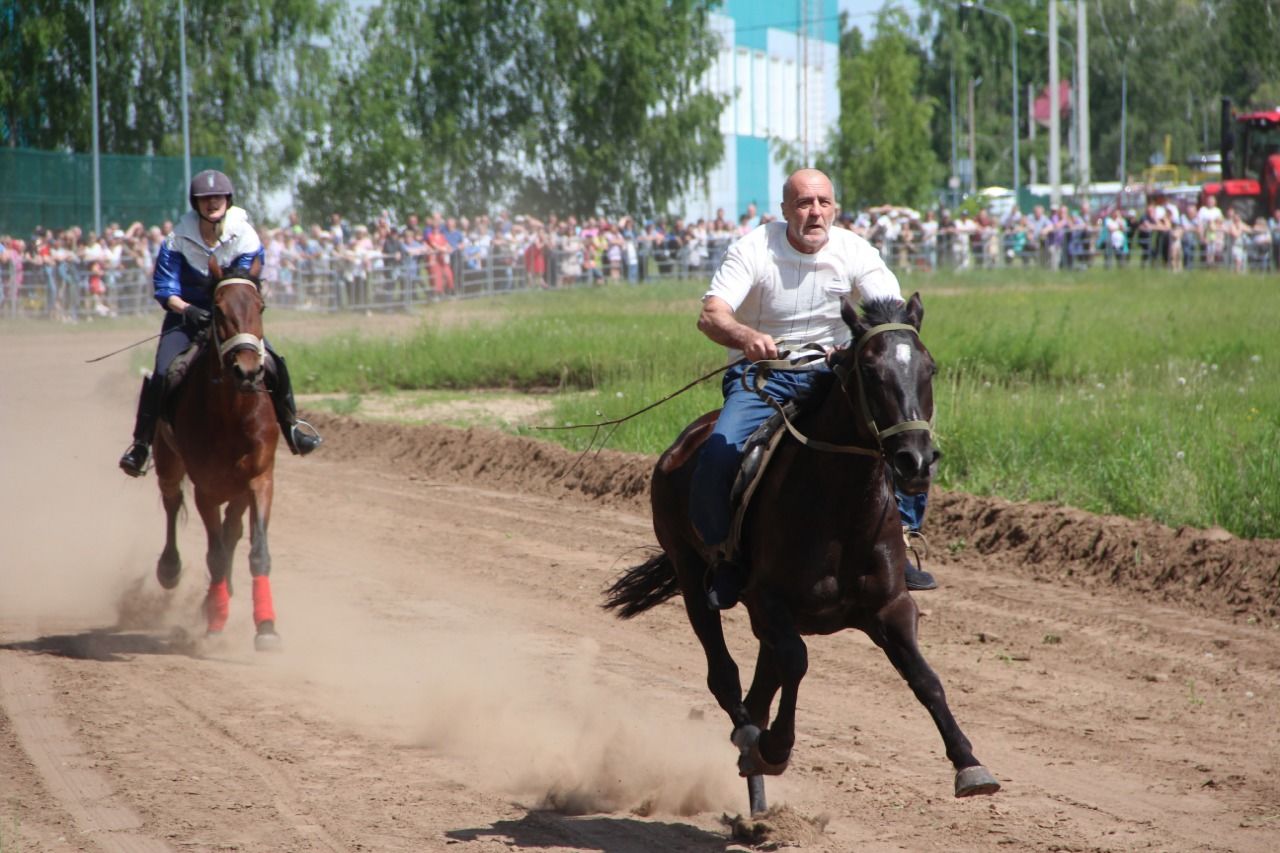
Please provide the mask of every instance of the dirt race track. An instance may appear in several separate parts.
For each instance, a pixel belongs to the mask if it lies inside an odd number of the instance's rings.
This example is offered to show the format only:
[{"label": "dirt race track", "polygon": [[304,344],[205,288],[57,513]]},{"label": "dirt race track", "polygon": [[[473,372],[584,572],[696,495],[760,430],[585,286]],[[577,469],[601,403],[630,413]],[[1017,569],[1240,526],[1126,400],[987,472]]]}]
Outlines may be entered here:
[{"label": "dirt race track", "polygon": [[[309,460],[280,457],[271,538],[281,654],[253,652],[246,544],[237,553],[231,626],[216,645],[202,639],[203,531],[194,513],[179,532],[186,570],[175,593],[162,593],[152,575],[164,528],[155,480],[129,481],[114,466],[127,441],[137,386],[124,357],[89,366],[82,361],[142,337],[134,326],[66,330],[19,327],[0,331],[0,851],[609,851],[721,851],[739,844],[721,818],[747,807],[726,720],[705,689],[703,657],[675,602],[625,624],[599,610],[600,588],[653,544],[644,497],[650,458],[604,453],[562,477],[574,457],[555,448],[488,432],[322,420],[327,446]],[[1280,851],[1280,541],[1241,542],[1229,536],[937,493],[927,528],[942,589],[920,595],[922,645],[978,755],[1005,785],[995,797],[957,800],[936,729],[881,653],[861,634],[812,639],[793,767],[768,785],[771,803],[784,806],[765,845],[829,851]],[[744,677],[754,657],[742,611],[726,617]]]}]

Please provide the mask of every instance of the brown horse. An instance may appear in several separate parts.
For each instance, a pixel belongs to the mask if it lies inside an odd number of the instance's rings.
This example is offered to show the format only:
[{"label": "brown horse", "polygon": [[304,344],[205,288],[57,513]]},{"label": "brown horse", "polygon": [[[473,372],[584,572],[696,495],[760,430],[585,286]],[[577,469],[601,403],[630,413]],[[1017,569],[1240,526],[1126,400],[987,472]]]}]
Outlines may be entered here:
[{"label": "brown horse", "polygon": [[167,590],[177,585],[182,563],[175,542],[176,519],[184,501],[182,482],[185,474],[192,482],[196,506],[205,527],[208,545],[206,559],[210,580],[204,603],[209,636],[222,632],[229,614],[230,572],[234,550],[243,533],[245,510],[250,510],[250,568],[253,581],[253,614],[256,627],[255,648],[268,651],[279,647],[269,578],[270,564],[267,535],[273,492],[273,471],[279,429],[265,381],[266,358],[262,317],[264,303],[257,278],[261,265],[256,260],[246,276],[235,271],[226,277],[211,257],[210,270],[215,284],[210,338],[177,391],[170,418],[159,423],[155,453],[155,467],[167,519],[165,546],[157,565],[157,578]]},{"label": "brown horse", "polygon": [[[869,303],[862,316],[846,301],[842,312],[855,344],[832,355],[831,380],[820,386],[806,412],[795,420],[796,437],[784,438],[757,487],[743,521],[740,553],[751,571],[743,597],[759,647],[753,682],[744,700],[737,667],[726,646],[719,612],[707,608],[704,579],[711,557],[689,522],[690,481],[697,450],[715,425],[716,411],[693,422],[658,460],[651,482],[652,513],[662,553],[622,575],[608,590],[605,606],[627,619],[679,593],[707,658],[709,688],[733,723],[732,741],[740,750],[739,771],[748,778],[752,813],[765,810],[763,774],[781,774],[788,764],[794,742],[798,687],[809,666],[803,635],[827,634],[848,628],[862,629],[884,652],[935,721],[955,770],[955,796],[994,793],[1000,785],[977,759],[949,709],[940,680],[924,660],[917,645],[918,608],[904,585],[905,546],[894,496],[894,482],[909,495],[927,491],[938,454],[931,441],[933,360],[918,335],[924,311],[918,293],[905,304],[895,300]],[[779,689],[782,698],[770,725],[771,706]]]}]

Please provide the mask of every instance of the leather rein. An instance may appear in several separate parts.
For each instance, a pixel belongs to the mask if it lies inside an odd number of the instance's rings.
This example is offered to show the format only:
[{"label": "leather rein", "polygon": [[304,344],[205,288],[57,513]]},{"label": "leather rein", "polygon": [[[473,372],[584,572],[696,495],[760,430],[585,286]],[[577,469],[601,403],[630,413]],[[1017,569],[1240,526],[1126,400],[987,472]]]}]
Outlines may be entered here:
[{"label": "leather rein", "polygon": [[779,413],[789,434],[802,445],[818,451],[863,455],[885,459],[883,439],[906,431],[921,430],[932,435],[932,421],[916,420],[901,421],[883,429],[879,428],[872,415],[866,396],[861,373],[857,368],[858,359],[865,345],[875,336],[891,331],[908,331],[918,337],[918,332],[913,326],[903,323],[886,323],[871,327],[854,344],[852,358],[832,366],[832,372],[836,375],[847,400],[849,396],[848,378],[851,373],[855,377],[859,410],[865,423],[875,438],[877,447],[873,448],[832,443],[810,438],[799,431],[785,412],[785,408],[763,390],[770,371],[810,371],[820,369],[826,362],[826,352],[819,347],[806,345],[815,351],[796,360],[784,359],[762,360],[755,363],[754,381],[748,379],[749,371],[743,373],[741,380],[744,388],[754,392]]}]

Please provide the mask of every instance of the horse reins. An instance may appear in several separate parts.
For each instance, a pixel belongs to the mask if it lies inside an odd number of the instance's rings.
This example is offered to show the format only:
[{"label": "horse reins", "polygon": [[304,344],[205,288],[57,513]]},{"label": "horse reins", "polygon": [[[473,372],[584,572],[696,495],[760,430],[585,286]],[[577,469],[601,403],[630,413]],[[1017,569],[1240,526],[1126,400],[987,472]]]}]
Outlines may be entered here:
[{"label": "horse reins", "polygon": [[764,360],[753,363],[756,368],[753,381],[748,380],[749,371],[743,373],[741,380],[744,388],[754,392],[780,414],[784,425],[791,436],[804,446],[820,451],[863,455],[884,458],[883,439],[905,431],[920,430],[932,435],[933,423],[923,420],[910,420],[899,422],[881,430],[876,423],[867,400],[861,374],[855,367],[864,347],[873,337],[886,332],[898,330],[907,331],[919,336],[915,327],[904,323],[886,323],[869,328],[853,346],[853,355],[848,364],[834,364],[831,368],[848,399],[848,377],[851,372],[856,376],[859,409],[864,420],[876,440],[876,448],[831,443],[810,438],[798,430],[787,415],[785,408],[763,390],[770,371],[809,371],[818,369],[825,363],[826,352],[816,347],[814,353],[802,356],[798,360],[784,359]]}]

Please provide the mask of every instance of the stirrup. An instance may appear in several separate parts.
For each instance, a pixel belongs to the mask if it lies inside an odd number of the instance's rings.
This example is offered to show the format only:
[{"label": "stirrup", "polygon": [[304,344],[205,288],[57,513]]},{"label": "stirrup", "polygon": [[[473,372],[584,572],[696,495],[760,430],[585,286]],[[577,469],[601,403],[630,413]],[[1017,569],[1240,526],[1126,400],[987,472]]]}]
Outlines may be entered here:
[{"label": "stirrup", "polygon": [[150,445],[141,441],[134,441],[119,460],[118,465],[127,475],[136,478],[144,476],[150,467]]},{"label": "stirrup", "polygon": [[915,559],[914,565],[909,558],[904,568],[907,588],[913,591],[926,591],[936,589],[938,585],[936,579],[924,567],[923,558],[928,556],[929,550],[928,542],[918,530],[914,530],[904,525],[903,530],[904,542],[908,551]]},{"label": "stirrup", "polygon": [[929,546],[926,538],[918,530],[914,530],[904,525],[902,529],[903,533],[904,543],[908,551],[915,557],[918,564],[922,562],[922,558],[929,556]]},{"label": "stirrup", "polygon": [[322,444],[323,440],[314,426],[302,419],[297,419],[287,430],[288,444],[295,454],[304,456],[312,452]]}]

